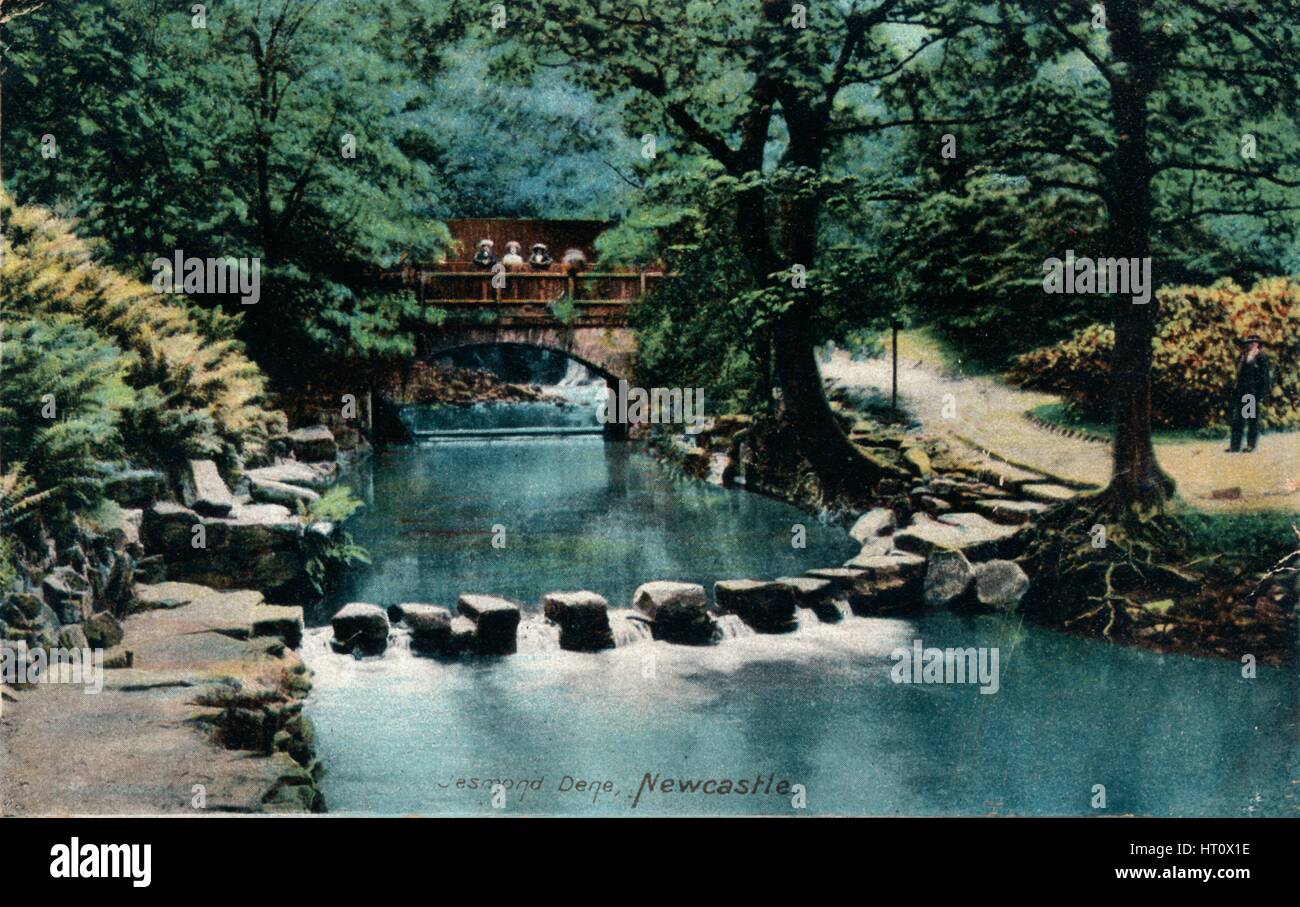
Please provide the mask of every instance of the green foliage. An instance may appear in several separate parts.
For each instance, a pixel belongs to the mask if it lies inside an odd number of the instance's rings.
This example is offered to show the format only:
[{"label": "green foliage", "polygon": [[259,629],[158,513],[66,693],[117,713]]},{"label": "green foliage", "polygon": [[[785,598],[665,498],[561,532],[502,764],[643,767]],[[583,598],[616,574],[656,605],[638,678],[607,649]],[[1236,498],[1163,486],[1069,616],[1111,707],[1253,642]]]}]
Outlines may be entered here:
[{"label": "green foliage", "polygon": [[70,224],[35,206],[15,206],[8,197],[0,194],[0,213],[7,225],[0,268],[0,291],[7,315],[51,323],[77,324],[90,333],[77,335],[77,343],[93,344],[99,338],[115,347],[117,382],[113,421],[121,420],[121,454],[142,464],[168,465],[194,455],[212,455],[228,449],[252,456],[263,452],[268,437],[283,428],[283,416],[266,408],[266,378],[229,335],[233,330],[231,319],[214,312],[201,315],[98,263],[90,243],[73,235]]},{"label": "green foliage", "polygon": [[[1260,415],[1271,427],[1300,427],[1300,280],[1272,277],[1245,291],[1228,279],[1207,287],[1174,287],[1158,291],[1159,310],[1152,376],[1154,399],[1152,417],[1154,425],[1172,428],[1200,428],[1223,424],[1236,376],[1240,338],[1253,333],[1265,340],[1273,374],[1272,396],[1260,402]],[[1078,417],[1103,420],[1111,405],[1109,359],[1115,336],[1109,327],[1093,324],[1062,343],[1028,353],[1016,359],[1009,376],[1020,383],[1061,394]]]},{"label": "green foliage", "polygon": [[[204,296],[201,304],[242,313],[241,335],[261,361],[296,374],[322,352],[377,356],[405,354],[410,342],[389,336],[410,310],[404,295],[384,292],[373,282],[373,266],[393,265],[403,254],[428,260],[446,243],[447,231],[429,217],[440,190],[435,159],[415,112],[430,102],[425,83],[438,69],[440,49],[460,33],[444,6],[394,0],[365,3],[304,0],[237,0],[207,5],[205,28],[193,28],[190,8],[146,0],[72,0],[44,5],[8,24],[3,87],[6,117],[6,175],[23,200],[42,201],[76,215],[88,232],[112,238],[108,260],[127,274],[143,278],[156,256],[253,257],[261,259],[263,289],[259,303],[243,307],[230,295]],[[57,157],[42,157],[41,135],[54,135],[61,149]],[[345,135],[355,139],[355,155],[344,155]]]},{"label": "green foliage", "polygon": [[336,486],[326,491],[308,507],[300,506],[312,523],[332,523],[333,530],[328,537],[309,531],[306,537],[307,551],[306,573],[317,594],[324,594],[335,578],[343,572],[358,565],[367,565],[371,563],[370,555],[364,547],[354,543],[349,535],[340,525],[365,504],[353,496],[346,487]]},{"label": "green foliage", "polygon": [[1209,513],[1185,507],[1175,515],[1188,534],[1190,552],[1205,555],[1239,554],[1261,562],[1277,559],[1297,549],[1297,514],[1281,511],[1264,511],[1252,513]]},{"label": "green foliage", "polygon": [[346,487],[336,486],[326,491],[305,510],[312,522],[326,522],[341,523],[347,519],[364,506],[364,502],[354,497]]},{"label": "green foliage", "polygon": [[37,505],[41,512],[56,519],[66,516],[70,511],[95,505],[102,492],[96,463],[117,453],[116,410],[122,396],[121,361],[117,350],[64,315],[48,323],[34,321],[0,322],[4,335],[0,356],[6,365],[0,390],[0,473],[20,472],[31,482],[31,490],[44,496]]}]

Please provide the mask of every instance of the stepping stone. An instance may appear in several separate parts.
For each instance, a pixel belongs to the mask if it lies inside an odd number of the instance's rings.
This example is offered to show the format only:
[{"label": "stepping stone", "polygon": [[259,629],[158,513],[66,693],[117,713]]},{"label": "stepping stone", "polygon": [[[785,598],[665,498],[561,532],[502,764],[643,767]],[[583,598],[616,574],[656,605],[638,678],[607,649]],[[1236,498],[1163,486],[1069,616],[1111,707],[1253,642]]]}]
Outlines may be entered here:
[{"label": "stepping stone", "polygon": [[1057,484],[1043,482],[1039,483],[1025,484],[1021,486],[1020,491],[1025,497],[1042,502],[1053,503],[1072,499],[1081,493]]},{"label": "stepping stone", "polygon": [[1010,524],[1022,524],[1030,522],[1034,517],[1050,509],[1050,505],[1042,502],[1018,500],[980,500],[973,503],[973,510],[988,517],[996,522]]},{"label": "stepping stone", "polygon": [[543,596],[544,617],[560,626],[560,649],[572,651],[597,651],[615,647],[615,642],[608,616],[608,603],[605,598],[594,592],[583,590],[568,592],[553,592]]},{"label": "stepping stone", "polygon": [[720,611],[737,615],[758,633],[789,633],[797,628],[796,607],[796,597],[794,588],[780,583],[742,579],[716,582],[714,588],[714,599]]},{"label": "stepping stone", "polygon": [[375,604],[355,602],[347,604],[330,619],[334,635],[331,645],[336,652],[347,653],[355,649],[367,655],[381,655],[387,646],[390,623],[386,611]]},{"label": "stepping stone", "polygon": [[470,594],[462,594],[458,599],[458,608],[461,614],[474,622],[476,630],[475,637],[475,649],[479,654],[494,655],[514,654],[517,650],[517,630],[520,619],[520,609],[518,605],[506,599],[494,596]]},{"label": "stepping stone", "polygon": [[941,549],[933,551],[928,560],[928,566],[924,581],[923,592],[925,604],[930,607],[953,606],[960,604],[969,591],[975,576],[974,569],[964,554],[960,550]]},{"label": "stepping stone", "polygon": [[698,584],[666,581],[653,581],[640,585],[633,594],[632,606],[646,616],[651,622],[652,635],[655,640],[688,645],[709,645],[716,641],[716,622],[708,612],[708,602],[704,587]]},{"label": "stepping stone", "polygon": [[911,525],[895,534],[894,542],[900,549],[926,555],[937,549],[953,549],[961,551],[970,559],[983,560],[997,555],[1014,546],[1013,540],[1025,527],[995,523],[976,513],[952,513],[935,518],[922,514],[916,514]]},{"label": "stepping stone", "polygon": [[805,577],[783,577],[776,579],[777,583],[792,590],[798,606],[812,610],[822,622],[835,623],[843,620],[843,614],[837,606],[835,600],[836,586],[828,579]]}]

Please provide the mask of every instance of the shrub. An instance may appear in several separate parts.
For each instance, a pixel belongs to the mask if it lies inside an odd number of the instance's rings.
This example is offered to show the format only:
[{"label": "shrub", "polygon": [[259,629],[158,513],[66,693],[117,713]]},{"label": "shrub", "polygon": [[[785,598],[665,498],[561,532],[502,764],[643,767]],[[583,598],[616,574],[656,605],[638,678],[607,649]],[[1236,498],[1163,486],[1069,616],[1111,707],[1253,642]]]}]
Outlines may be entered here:
[{"label": "shrub", "polygon": [[[1242,337],[1254,333],[1264,339],[1273,374],[1273,391],[1261,407],[1261,417],[1272,427],[1300,428],[1300,279],[1279,277],[1263,279],[1247,292],[1226,278],[1208,287],[1185,286],[1161,289],[1158,293],[1160,308],[1153,346],[1153,425],[1166,428],[1199,428],[1223,423],[1234,382]],[[1075,413],[1086,418],[1108,419],[1110,408],[1109,376],[1114,334],[1110,326],[1092,325],[1079,331],[1066,341],[1016,357],[1008,376],[1019,384],[1061,394]]]},{"label": "shrub", "polygon": [[266,391],[264,375],[232,339],[234,319],[213,312],[200,315],[183,302],[160,296],[149,287],[95,262],[88,244],[73,234],[71,224],[38,207],[15,206],[8,196],[0,193],[0,217],[7,224],[0,263],[0,295],[10,316],[48,321],[60,315],[72,319],[122,350],[125,383],[134,388],[155,387],[155,394],[139,402],[154,415],[138,414],[134,423],[146,427],[153,418],[160,432],[155,438],[133,437],[134,452],[158,458],[162,454],[178,461],[194,451],[216,451],[226,447],[257,456],[263,449],[268,436],[282,427],[283,416],[263,407]]}]

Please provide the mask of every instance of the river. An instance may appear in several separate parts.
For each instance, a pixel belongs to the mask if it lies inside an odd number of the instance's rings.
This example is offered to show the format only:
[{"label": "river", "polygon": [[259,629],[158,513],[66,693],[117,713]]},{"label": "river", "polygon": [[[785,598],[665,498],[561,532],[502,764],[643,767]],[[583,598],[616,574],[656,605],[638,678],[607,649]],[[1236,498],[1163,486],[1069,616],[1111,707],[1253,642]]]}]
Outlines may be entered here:
[{"label": "river", "polygon": [[[773,814],[1283,816],[1300,816],[1300,685],[1293,670],[1263,667],[1248,680],[1237,663],[1149,653],[1036,629],[1011,616],[962,616],[946,613],[891,619],[854,617],[831,625],[805,613],[795,634],[755,636],[730,618],[727,639],[708,649],[655,643],[619,621],[620,646],[598,655],[562,652],[535,604],[546,591],[586,588],[625,608],[636,585],[655,578],[695,581],[786,575],[843,562],[856,549],[843,531],[774,500],[678,478],[635,447],[590,435],[440,439],[382,451],[352,479],[369,506],[349,527],[376,564],[314,615],[303,649],[316,681],[307,708],[327,772],[321,786],[332,812],[392,815],[710,815]],[[518,656],[444,661],[412,655],[400,637],[383,657],[359,660],[329,652],[327,617],[344,600],[452,604],[460,592],[498,593],[526,603]],[[991,695],[970,684],[896,684],[890,653],[918,639],[927,646],[996,648],[1000,657],[999,689]],[[410,416],[454,431],[457,419],[445,413]],[[483,410],[463,416],[476,430],[491,422]],[[792,546],[795,524],[806,527],[806,547]],[[520,412],[501,408],[501,424],[516,425]]]}]

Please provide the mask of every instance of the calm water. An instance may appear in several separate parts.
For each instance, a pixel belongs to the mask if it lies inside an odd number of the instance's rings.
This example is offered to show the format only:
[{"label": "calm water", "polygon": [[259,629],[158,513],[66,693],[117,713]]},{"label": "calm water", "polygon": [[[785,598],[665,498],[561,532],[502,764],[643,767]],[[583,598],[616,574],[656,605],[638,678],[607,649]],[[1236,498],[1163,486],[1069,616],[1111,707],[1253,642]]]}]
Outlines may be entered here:
[{"label": "calm water", "polygon": [[[1106,785],[1107,814],[1300,816],[1300,688],[1294,672],[1262,667],[1256,680],[1243,680],[1235,663],[1146,654],[1024,627],[1014,618],[935,614],[916,619],[863,619],[825,626],[806,614],[797,633],[777,637],[738,634],[707,650],[672,646],[620,633],[623,645],[598,655],[559,652],[553,630],[534,615],[525,619],[519,656],[447,663],[411,655],[400,638],[383,658],[358,661],[328,652],[328,629],[310,631],[303,648],[317,675],[309,708],[328,773],[322,785],[332,812],[496,815],[489,787],[501,780],[508,813],[586,815],[797,813],[775,782],[801,785],[810,814],[1092,814],[1093,785]],[[376,567],[341,598],[377,602],[426,601],[450,604],[462,590],[504,594],[529,604],[553,589],[591,588],[625,607],[636,584],[649,579],[713,580],[741,576],[775,576],[842,562],[854,549],[842,532],[772,500],[671,479],[657,463],[628,447],[588,437],[445,443],[389,450],[358,481],[370,507],[350,528],[376,557]],[[918,637],[928,646],[998,647],[1001,667],[1000,691],[983,696],[975,685],[900,685],[892,682],[890,652]],[[663,779],[756,781],[759,794],[663,793]],[[807,526],[807,548],[790,546],[794,523]],[[493,548],[493,525],[505,527],[505,548]]]}]

